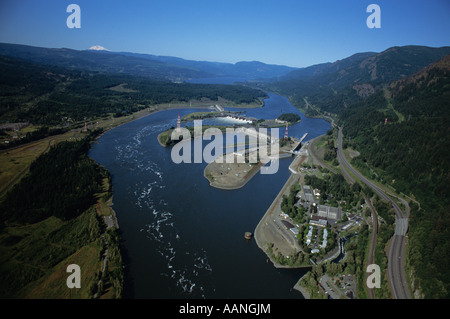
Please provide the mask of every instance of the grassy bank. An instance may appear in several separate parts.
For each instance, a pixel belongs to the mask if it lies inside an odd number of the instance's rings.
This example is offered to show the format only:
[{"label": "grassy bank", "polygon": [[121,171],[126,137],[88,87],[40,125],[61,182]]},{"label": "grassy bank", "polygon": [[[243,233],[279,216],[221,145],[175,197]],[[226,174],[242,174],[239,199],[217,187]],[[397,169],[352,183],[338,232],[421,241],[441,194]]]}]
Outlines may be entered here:
[{"label": "grassy bank", "polygon": [[[120,298],[122,293],[123,279],[122,261],[119,238],[116,227],[107,229],[103,216],[113,215],[110,205],[111,195],[111,181],[108,172],[87,158],[87,150],[83,142],[67,142],[60,147],[50,149],[45,158],[34,161],[29,172],[5,197],[1,203],[0,266],[1,279],[0,298],[49,298],[53,299],[68,298]],[[78,264],[81,270],[81,288],[68,289],[66,279],[70,274],[65,271],[69,264]],[[69,188],[74,181],[63,174],[46,174],[45,184],[54,190],[44,191],[36,181],[48,170],[55,170],[57,166],[69,175],[75,174],[79,185]],[[79,188],[85,183],[92,185],[86,194],[90,199],[84,196],[80,202],[75,195],[80,196]],[[60,198],[55,190],[64,186],[65,195]],[[17,215],[18,200],[23,202],[24,207]],[[76,174],[76,167],[83,167],[84,176]],[[32,199],[36,196],[40,197],[43,201]],[[106,258],[106,269],[102,268]]]}]

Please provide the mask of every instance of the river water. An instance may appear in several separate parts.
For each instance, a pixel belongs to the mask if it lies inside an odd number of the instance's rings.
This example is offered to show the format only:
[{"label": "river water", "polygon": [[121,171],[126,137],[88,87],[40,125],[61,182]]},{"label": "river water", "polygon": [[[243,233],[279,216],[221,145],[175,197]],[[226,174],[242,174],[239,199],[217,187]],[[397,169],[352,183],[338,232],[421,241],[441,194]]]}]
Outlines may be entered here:
[{"label": "river water", "polygon": [[[131,298],[263,298],[280,299],[303,298],[301,294],[292,288],[305,271],[301,269],[276,269],[267,259],[265,253],[258,248],[254,240],[246,241],[243,234],[247,231],[254,232],[258,223],[290,175],[288,167],[293,158],[281,159],[278,173],[270,175],[258,174],[241,189],[230,191],[216,189],[210,186],[203,174],[206,163],[194,164],[174,164],[171,159],[171,150],[160,146],[156,138],[159,133],[175,125],[177,116],[203,110],[183,109],[162,111],[123,125],[105,133],[91,149],[89,156],[108,169],[112,175],[114,209],[117,215],[124,247],[125,275],[124,298]],[[330,124],[324,120],[307,118],[288,102],[287,98],[270,93],[264,107],[255,109],[232,109],[238,111],[246,111],[247,116],[270,119],[278,117],[282,113],[293,112],[301,115],[301,122],[289,128],[289,136],[300,137],[308,131],[307,140],[323,134],[330,129]],[[279,136],[284,136],[284,128],[280,128]],[[210,120],[209,124],[215,123],[219,124],[220,120]],[[204,141],[203,146],[207,145],[208,141]]]}]

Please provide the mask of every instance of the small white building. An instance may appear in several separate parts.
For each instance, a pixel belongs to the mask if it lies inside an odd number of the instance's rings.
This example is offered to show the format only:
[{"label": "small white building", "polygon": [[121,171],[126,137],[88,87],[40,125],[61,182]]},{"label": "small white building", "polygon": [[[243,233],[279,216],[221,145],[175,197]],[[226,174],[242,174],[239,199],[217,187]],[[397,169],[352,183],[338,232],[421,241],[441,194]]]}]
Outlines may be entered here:
[{"label": "small white building", "polygon": [[309,246],[311,242],[312,236],[313,227],[311,226],[309,226],[309,230],[307,235],[306,238],[307,238],[306,242],[307,246]]},{"label": "small white building", "polygon": [[321,245],[320,246],[321,248],[325,248],[327,244],[327,238],[328,234],[327,229],[324,229],[323,234],[323,241]]},{"label": "small white building", "polygon": [[285,219],[289,218],[289,216],[283,212],[281,212],[280,215],[281,218]]},{"label": "small white building", "polygon": [[320,196],[320,190],[318,189],[314,189],[313,192],[314,196],[318,196],[316,197]]}]

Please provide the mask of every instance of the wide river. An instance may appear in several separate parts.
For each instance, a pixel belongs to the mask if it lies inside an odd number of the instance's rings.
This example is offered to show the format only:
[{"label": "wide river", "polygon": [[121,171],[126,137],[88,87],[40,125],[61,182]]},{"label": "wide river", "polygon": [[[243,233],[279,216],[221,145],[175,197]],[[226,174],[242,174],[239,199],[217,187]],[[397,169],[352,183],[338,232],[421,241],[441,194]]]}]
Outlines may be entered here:
[{"label": "wide river", "polygon": [[[243,234],[247,231],[254,232],[258,223],[290,175],[288,167],[293,158],[281,159],[278,173],[270,175],[258,174],[241,189],[229,191],[212,188],[202,174],[207,164],[176,164],[172,162],[170,149],[161,147],[157,141],[157,134],[176,125],[177,116],[200,110],[183,109],[158,112],[108,131],[93,146],[89,155],[100,164],[105,166],[112,175],[114,209],[117,215],[124,247],[125,271],[125,298],[265,298],[277,299],[304,298],[301,294],[292,288],[305,271],[301,269],[276,269],[267,259],[265,253],[258,248],[254,240],[246,241]],[[289,128],[289,136],[300,137],[308,131],[306,141],[323,134],[330,129],[330,124],[324,120],[307,118],[284,97],[270,93],[264,107],[246,110],[247,116],[270,119],[276,118],[282,113],[292,112],[300,114],[301,122]],[[284,136],[284,128],[280,128],[279,136]],[[204,147],[210,141],[204,141]]]}]

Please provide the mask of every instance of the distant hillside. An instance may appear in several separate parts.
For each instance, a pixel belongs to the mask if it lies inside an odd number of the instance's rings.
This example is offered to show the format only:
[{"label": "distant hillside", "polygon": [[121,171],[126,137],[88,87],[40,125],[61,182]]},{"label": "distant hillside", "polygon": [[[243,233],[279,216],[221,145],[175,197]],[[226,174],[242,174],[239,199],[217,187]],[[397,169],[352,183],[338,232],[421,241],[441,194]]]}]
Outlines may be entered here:
[{"label": "distant hillside", "polygon": [[120,54],[148,59],[150,60],[163,62],[178,66],[191,68],[199,70],[209,74],[213,77],[236,77],[245,78],[251,80],[276,78],[281,77],[296,69],[297,68],[279,65],[271,65],[256,61],[248,62],[226,63],[202,61],[185,60],[181,58],[164,56],[159,56],[147,54],[141,54],[125,52],[120,52]]},{"label": "distant hillside", "polygon": [[338,72],[352,66],[354,64],[360,62],[365,59],[372,56],[378,54],[374,52],[367,52],[365,53],[358,53],[351,56],[342,60],[335,61],[334,63],[329,62],[310,66],[293,71],[284,76],[280,78],[280,81],[295,80],[305,80],[324,75],[333,73]]},{"label": "distant hillside", "polygon": [[317,107],[324,111],[338,113],[369,96],[382,86],[396,80],[404,78],[417,72],[423,68],[450,53],[450,47],[434,48],[419,46],[392,47],[380,53],[360,53],[339,61],[317,65],[291,72],[280,81],[265,85],[265,87],[290,97],[291,101],[298,107],[305,107],[304,98]]},{"label": "distant hillside", "polygon": [[185,60],[181,58],[124,52],[111,52],[99,46],[93,46],[89,50],[55,49],[12,44],[0,43],[0,55],[13,57],[36,63],[95,72],[128,74],[149,77],[156,79],[178,82],[191,79],[221,77],[236,77],[248,79],[258,79],[277,78],[295,70],[295,68],[284,66],[266,64],[259,62],[239,62],[235,64]]},{"label": "distant hillside", "polygon": [[13,57],[36,63],[62,67],[70,69],[79,69],[94,72],[128,74],[154,78],[155,79],[177,81],[181,81],[192,78],[212,77],[211,74],[192,68],[175,65],[160,61],[151,60],[133,56],[126,56],[121,54],[105,51],[85,50],[81,51],[69,49],[53,49],[2,43],[0,46],[0,55]]}]

